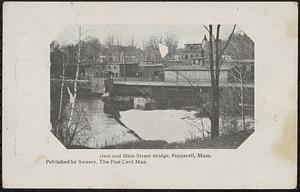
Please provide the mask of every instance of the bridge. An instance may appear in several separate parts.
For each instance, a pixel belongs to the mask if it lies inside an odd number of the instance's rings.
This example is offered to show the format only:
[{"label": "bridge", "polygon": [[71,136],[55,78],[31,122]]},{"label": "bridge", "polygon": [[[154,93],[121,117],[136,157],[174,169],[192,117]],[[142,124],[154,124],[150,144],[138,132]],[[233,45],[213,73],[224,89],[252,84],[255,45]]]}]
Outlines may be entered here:
[{"label": "bridge", "polygon": [[[135,86],[160,87],[211,87],[211,82],[209,81],[195,81],[191,82],[185,81],[143,81],[126,81],[114,80],[113,83],[115,85],[131,86]],[[230,83],[220,82],[220,87],[241,87],[241,84],[239,83]],[[254,88],[254,83],[247,83],[243,84],[243,87],[248,88]]]},{"label": "bridge", "polygon": [[[140,90],[143,89],[151,89],[151,88],[155,89],[159,88],[170,89],[177,89],[175,90],[182,89],[197,89],[195,90],[204,89],[208,89],[212,86],[210,81],[166,81],[132,80],[128,80],[110,79],[110,83],[114,90],[120,93],[123,89],[126,93],[126,89],[130,89],[135,88]],[[79,84],[79,88],[92,90],[92,92],[104,92],[105,82],[108,79],[100,78],[89,78],[91,79],[77,80]],[[233,87],[238,88],[242,87],[241,83],[234,83],[220,82],[220,88],[228,88]],[[75,80],[69,79],[51,79],[51,81],[56,83],[64,81],[69,84],[75,82]],[[254,83],[244,83],[243,87],[247,89],[254,89]]]},{"label": "bridge", "polygon": [[[129,81],[98,78],[93,78],[86,80],[78,80],[79,91],[82,95],[93,96],[103,95],[104,91],[109,91],[112,95],[116,96],[127,97],[140,97],[138,96],[148,97],[148,96],[155,99],[159,106],[175,105],[182,106],[195,106],[208,100],[209,100],[210,94],[211,83],[209,81],[195,82],[180,81],[176,82],[160,81],[145,81],[129,80]],[[241,87],[241,84],[237,83],[230,83],[220,82],[220,87],[221,91],[232,88],[232,87],[239,88]],[[244,88],[248,90],[247,94],[254,95],[254,84],[247,83],[243,85]],[[59,82],[66,81],[70,86],[74,80],[60,79],[51,79],[52,82],[56,82],[55,84],[59,86]],[[254,101],[250,101],[251,105]]]}]

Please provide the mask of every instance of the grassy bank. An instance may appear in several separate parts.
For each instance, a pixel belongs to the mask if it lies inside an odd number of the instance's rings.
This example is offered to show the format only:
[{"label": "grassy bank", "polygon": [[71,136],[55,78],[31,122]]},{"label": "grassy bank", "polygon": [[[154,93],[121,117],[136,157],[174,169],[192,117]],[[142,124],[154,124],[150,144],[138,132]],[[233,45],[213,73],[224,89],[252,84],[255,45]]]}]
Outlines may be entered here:
[{"label": "grassy bank", "polygon": [[131,142],[124,143],[116,145],[108,146],[103,147],[103,149],[194,149],[230,149],[234,149],[240,146],[254,131],[255,130],[249,130],[245,131],[242,131],[234,133],[228,135],[224,135],[216,138],[210,139],[201,140],[201,139],[188,140],[184,142],[180,143],[167,143],[166,141],[160,140],[150,140]]}]

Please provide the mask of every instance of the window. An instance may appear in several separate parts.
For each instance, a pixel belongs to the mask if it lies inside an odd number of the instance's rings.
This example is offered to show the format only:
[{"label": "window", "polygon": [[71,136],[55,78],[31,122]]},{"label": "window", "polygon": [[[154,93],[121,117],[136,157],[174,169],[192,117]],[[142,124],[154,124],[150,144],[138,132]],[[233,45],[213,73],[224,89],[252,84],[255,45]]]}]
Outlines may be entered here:
[{"label": "window", "polygon": [[188,55],[185,55],[185,59],[188,59]]},{"label": "window", "polygon": [[154,76],[159,76],[159,71],[154,71]]},{"label": "window", "polygon": [[193,58],[193,55],[191,55],[191,58]]},{"label": "window", "polygon": [[204,60],[202,59],[200,60],[199,61],[202,66],[204,65]]},{"label": "window", "polygon": [[115,71],[116,70],[116,66],[114,66]]},{"label": "window", "polygon": [[108,69],[111,69],[111,66],[108,66]]},{"label": "window", "polygon": [[115,77],[118,78],[118,73],[115,73]]},{"label": "window", "polygon": [[199,55],[196,55],[196,57],[197,59]]}]

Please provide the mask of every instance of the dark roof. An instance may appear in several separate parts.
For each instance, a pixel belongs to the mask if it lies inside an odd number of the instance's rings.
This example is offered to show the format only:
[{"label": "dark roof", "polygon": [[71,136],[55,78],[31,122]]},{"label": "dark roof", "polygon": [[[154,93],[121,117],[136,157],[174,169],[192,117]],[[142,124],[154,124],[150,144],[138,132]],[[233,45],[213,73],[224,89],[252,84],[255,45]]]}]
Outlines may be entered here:
[{"label": "dark roof", "polygon": [[152,64],[141,64],[138,66],[143,67],[161,67],[165,66],[161,63],[154,63]]},{"label": "dark roof", "polygon": [[[168,71],[209,71],[210,69],[208,63],[207,64],[206,61],[204,66],[196,64],[192,65],[193,64],[173,64],[163,70]],[[231,69],[233,67],[228,63],[223,63],[221,67],[222,72],[223,71]]]},{"label": "dark roof", "polygon": [[240,63],[245,64],[245,63],[254,64],[254,59],[242,59],[240,60],[231,60],[231,62],[235,62],[236,64],[236,62]]},{"label": "dark roof", "polygon": [[205,71],[210,70],[206,67],[198,65],[184,64],[174,64],[164,69],[166,71],[176,71],[187,70],[187,71],[194,70],[198,70],[196,71],[200,70],[203,71],[201,70]]},{"label": "dark roof", "polygon": [[198,51],[204,51],[203,46],[202,48],[202,43],[192,43],[190,44],[185,44],[185,46],[183,50],[181,51],[183,52]]}]

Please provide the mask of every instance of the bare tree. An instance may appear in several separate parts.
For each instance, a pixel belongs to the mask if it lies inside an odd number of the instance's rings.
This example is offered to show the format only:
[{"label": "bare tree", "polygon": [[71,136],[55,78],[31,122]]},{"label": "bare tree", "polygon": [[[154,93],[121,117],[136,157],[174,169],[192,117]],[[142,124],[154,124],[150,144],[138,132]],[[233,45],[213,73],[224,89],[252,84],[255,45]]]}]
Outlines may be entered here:
[{"label": "bare tree", "polygon": [[120,45],[118,46],[122,45],[122,40],[121,36],[116,36],[116,45]]},{"label": "bare tree", "polygon": [[143,41],[143,47],[142,45],[143,54],[143,58],[145,62],[146,59],[146,51],[147,43],[144,39]]},{"label": "bare tree", "polygon": [[[211,25],[208,26],[208,29],[205,27],[208,31],[209,35],[209,59],[210,67],[211,89],[211,109],[209,115],[209,116],[211,123],[211,136],[212,138],[220,136],[219,135],[219,115],[220,117],[219,111],[220,105],[219,107],[220,102],[219,99],[220,95],[219,82],[220,70],[221,66],[222,56],[228,45],[231,39],[233,34],[236,27],[236,25],[235,24],[230,35],[225,45],[222,49],[219,47],[220,37],[220,33],[221,25],[218,24],[216,27],[216,35],[213,34],[213,26]],[[214,47],[215,49],[215,54],[214,51]]]},{"label": "bare tree", "polygon": [[[209,117],[211,124],[211,138],[218,137],[219,135],[220,108],[220,83],[219,85],[220,79],[221,67],[223,63],[222,57],[230,42],[235,30],[236,26],[235,24],[227,41],[221,41],[220,37],[221,25],[217,25],[215,35],[213,32],[213,25],[208,26],[204,26],[207,31],[208,31],[209,35],[209,40],[208,44],[209,52],[209,64],[208,68],[210,73],[210,82],[211,86],[210,95],[210,101],[203,104],[200,108],[202,113]],[[187,81],[191,87],[193,87],[201,85],[203,82],[200,81],[196,82],[191,78],[177,72],[176,75]]]},{"label": "bare tree", "polygon": [[62,135],[61,140],[64,145],[68,148],[73,146],[74,145],[86,146],[88,141],[92,138],[93,131],[92,128],[89,123],[86,112],[83,106],[82,106],[77,103],[75,106],[72,116],[72,120],[70,122],[69,119],[71,116],[70,112],[72,109],[72,104],[70,103],[66,106],[65,110],[64,115],[65,122],[64,120],[61,125]]},{"label": "bare tree", "polygon": [[105,43],[108,48],[109,48],[113,45],[115,44],[115,39],[114,35],[110,34],[112,35],[108,35],[105,40]]},{"label": "bare tree", "polygon": [[135,38],[133,37],[131,37],[130,41],[129,46],[132,47],[136,48],[137,44],[136,46]]},{"label": "bare tree", "polygon": [[163,40],[163,44],[164,42],[165,44],[168,48],[169,50],[168,55],[167,53],[169,59],[172,59],[174,56],[177,50],[178,42],[177,38],[176,38],[175,34],[167,33],[169,34],[166,34]]},{"label": "bare tree", "polygon": [[[245,95],[246,93],[245,82],[247,78],[248,73],[246,72],[245,65],[241,63],[241,58],[239,49],[237,47],[236,43],[232,42],[229,43],[234,47],[234,50],[237,56],[237,60],[236,61],[231,64],[233,64],[232,71],[230,74],[233,79],[233,81],[238,83],[241,85],[237,86],[239,87],[233,86],[232,87],[238,96],[241,102],[241,110],[242,124],[243,130],[246,130],[245,115]],[[250,50],[250,53],[254,52],[254,50],[251,45],[247,45],[246,47]]]},{"label": "bare tree", "polygon": [[89,36],[84,40],[86,41],[82,41],[81,46],[81,57],[82,61],[86,61],[91,62],[96,61],[96,60],[99,56],[99,52],[101,51],[102,47],[102,46],[99,41],[100,40],[91,36]]},{"label": "bare tree", "polygon": [[163,41],[163,37],[161,36],[157,37],[159,36],[152,36],[154,35],[150,36],[149,35],[148,40],[146,44],[146,50],[147,48],[158,49],[159,43],[162,43]]},{"label": "bare tree", "polygon": [[69,96],[69,109],[69,113],[67,119],[67,120],[63,125],[62,129],[64,130],[63,137],[63,143],[68,147],[72,146],[73,143],[74,145],[74,140],[79,133],[85,131],[83,130],[87,130],[89,126],[86,125],[82,126],[83,122],[83,118],[85,118],[85,114],[84,114],[82,109],[78,106],[76,108],[77,88],[81,60],[81,25],[79,28],[79,38],[77,62],[75,80],[74,79],[73,94],[71,91],[68,86],[67,89]]},{"label": "bare tree", "polygon": [[80,56],[81,50],[81,27],[80,25],[79,32],[79,37],[78,54],[78,58],[77,56],[78,61],[77,62],[76,73],[74,85],[74,94],[71,94],[69,88],[68,89],[70,97],[71,109],[70,120],[69,118],[68,126],[70,129],[70,124],[71,126],[74,111],[75,105],[77,94],[77,84],[79,73],[80,64],[81,60]]}]

